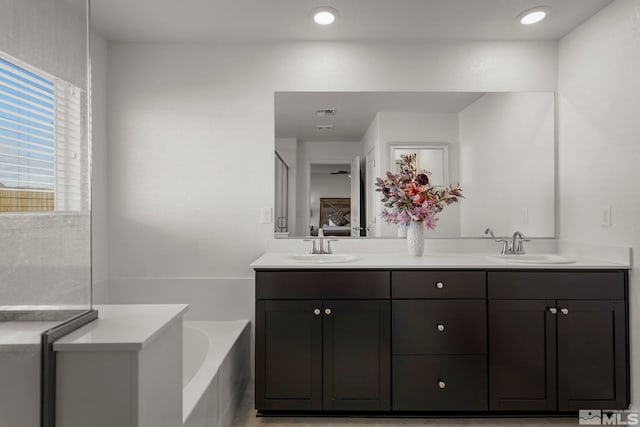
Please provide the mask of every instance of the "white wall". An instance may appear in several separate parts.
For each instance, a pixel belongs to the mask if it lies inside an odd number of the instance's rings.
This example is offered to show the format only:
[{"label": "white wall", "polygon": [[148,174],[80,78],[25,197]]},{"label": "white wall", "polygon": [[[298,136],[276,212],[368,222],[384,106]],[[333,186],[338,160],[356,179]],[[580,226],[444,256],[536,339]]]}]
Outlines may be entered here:
[{"label": "white wall", "polygon": [[[640,144],[638,140],[640,133],[640,78],[640,3],[636,0],[617,0],[561,40],[559,55],[559,114],[558,147],[560,235],[562,239],[633,247],[634,265],[638,266],[640,250]],[[640,324],[640,276],[632,269],[630,276],[630,298],[632,401],[636,407],[640,404],[638,393],[640,389],[640,341],[637,337]],[[612,206],[612,227],[602,227],[600,219],[601,206]]]},{"label": "white wall", "polygon": [[[251,319],[254,306],[250,262],[261,254],[273,239],[273,224],[260,224],[260,207],[273,207],[274,91],[459,91],[556,90],[557,46],[555,42],[357,43],[270,43],[205,45],[110,43],[108,52],[109,122],[108,200],[109,204],[109,274],[113,302],[166,300],[170,295],[194,301],[197,306],[221,307],[225,315]],[[217,319],[218,313],[205,308],[198,315]]]},{"label": "white wall", "polygon": [[[380,146],[380,167],[378,171],[379,176],[384,176],[386,172],[394,169],[393,161],[391,160],[390,143],[445,143],[450,145],[450,176],[453,183],[458,182],[458,115],[443,113],[414,113],[380,112],[379,116]],[[460,236],[459,215],[459,205],[450,205],[440,215],[436,230],[426,230],[426,237],[447,236],[453,237]],[[380,236],[393,237],[397,236],[397,227],[380,221]],[[378,196],[373,202],[379,202]],[[375,193],[375,197],[381,193]]]},{"label": "white wall", "polygon": [[[309,209],[311,197],[310,190],[311,184],[310,182],[311,164],[350,164],[353,159],[357,156],[362,156],[363,144],[359,141],[298,141],[297,156],[296,162],[297,166],[296,223],[297,227],[295,236],[309,236],[310,230],[310,226],[312,223]],[[317,226],[317,219],[314,225]]]},{"label": "white wall", "polygon": [[381,223],[380,216],[382,208],[379,193],[374,191],[376,179],[379,175],[380,151],[380,114],[377,113],[367,129],[362,139],[363,149],[363,161],[360,163],[364,170],[363,177],[364,182],[365,200],[366,224],[362,225],[368,228],[366,234],[367,236],[372,237],[380,236]]},{"label": "white wall", "polygon": [[517,229],[527,236],[546,237],[555,237],[555,122],[554,93],[492,93],[484,95],[459,113],[460,127],[460,180],[463,185],[464,201],[460,203],[462,235],[481,237],[488,226],[499,236],[509,236]]},{"label": "white wall", "polygon": [[86,88],[87,75],[86,70],[86,35],[87,31],[86,0],[1,0],[0,5],[0,50],[81,88]]}]

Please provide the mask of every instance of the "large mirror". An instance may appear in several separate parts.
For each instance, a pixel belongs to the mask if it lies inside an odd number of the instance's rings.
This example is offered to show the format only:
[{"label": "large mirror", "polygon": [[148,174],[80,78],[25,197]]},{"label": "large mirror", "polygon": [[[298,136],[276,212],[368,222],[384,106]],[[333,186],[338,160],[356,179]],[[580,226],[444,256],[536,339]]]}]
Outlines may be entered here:
[{"label": "large mirror", "polygon": [[436,229],[428,231],[427,237],[482,237],[485,229],[491,228],[496,235],[507,236],[518,230],[528,237],[555,237],[555,101],[553,92],[276,92],[275,97],[275,130],[276,186],[275,237],[304,237],[317,235],[321,228],[326,236],[397,237],[400,231],[396,225],[385,223],[380,216],[384,208],[374,185],[377,177],[385,177],[387,170],[397,174],[402,154],[416,154],[416,168],[430,172],[430,185],[437,189],[460,183],[464,199],[439,213]]}]

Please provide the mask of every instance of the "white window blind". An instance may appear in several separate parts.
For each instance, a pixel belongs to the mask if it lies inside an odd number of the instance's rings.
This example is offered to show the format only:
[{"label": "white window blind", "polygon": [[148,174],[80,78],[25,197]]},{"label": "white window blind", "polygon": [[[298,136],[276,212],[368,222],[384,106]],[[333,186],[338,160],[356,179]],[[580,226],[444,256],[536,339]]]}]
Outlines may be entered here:
[{"label": "white window blind", "polygon": [[0,52],[0,212],[39,211],[77,211],[81,210],[82,172],[81,153],[83,134],[82,111],[82,91],[70,84],[49,75]]}]

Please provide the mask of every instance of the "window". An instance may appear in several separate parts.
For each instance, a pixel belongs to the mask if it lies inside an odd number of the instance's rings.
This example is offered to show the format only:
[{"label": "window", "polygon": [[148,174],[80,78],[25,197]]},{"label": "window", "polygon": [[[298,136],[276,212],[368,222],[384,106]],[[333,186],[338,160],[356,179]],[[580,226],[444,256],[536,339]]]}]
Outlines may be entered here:
[{"label": "window", "polygon": [[400,170],[400,156],[408,154],[416,154],[416,168],[419,170],[425,170],[430,172],[429,180],[431,185],[437,188],[445,187],[449,185],[448,165],[449,163],[448,145],[445,143],[441,144],[421,143],[390,143],[391,157],[394,162],[394,167],[397,174]]},{"label": "window", "polygon": [[69,211],[79,211],[81,207],[82,174],[81,145],[83,134],[82,109],[82,91],[78,88],[0,52],[0,212]]}]

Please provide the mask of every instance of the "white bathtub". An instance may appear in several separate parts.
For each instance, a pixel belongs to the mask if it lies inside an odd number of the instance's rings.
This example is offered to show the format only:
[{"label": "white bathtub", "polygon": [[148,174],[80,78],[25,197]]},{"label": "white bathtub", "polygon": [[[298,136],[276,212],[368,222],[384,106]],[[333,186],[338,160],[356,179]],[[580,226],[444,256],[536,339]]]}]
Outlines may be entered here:
[{"label": "white bathtub", "polygon": [[191,322],[184,322],[183,347],[183,423],[185,427],[229,427],[240,399],[250,379],[250,334],[249,321],[239,321],[211,322],[207,321]]}]

